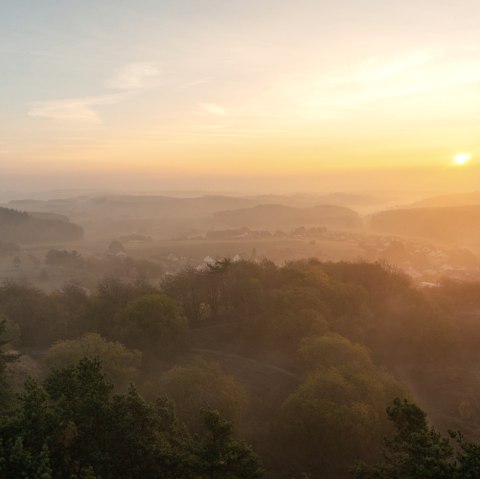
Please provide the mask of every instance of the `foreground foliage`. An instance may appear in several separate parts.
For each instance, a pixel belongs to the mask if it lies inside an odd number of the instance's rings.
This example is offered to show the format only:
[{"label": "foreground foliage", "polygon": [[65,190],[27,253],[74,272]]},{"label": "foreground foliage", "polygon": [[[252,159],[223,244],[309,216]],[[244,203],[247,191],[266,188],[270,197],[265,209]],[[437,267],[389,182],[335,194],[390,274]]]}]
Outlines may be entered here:
[{"label": "foreground foliage", "polygon": [[165,397],[152,402],[145,402],[132,385],[126,395],[114,395],[112,385],[104,378],[99,361],[83,359],[76,365],[54,370],[46,379],[42,387],[32,380],[27,381],[24,392],[19,396],[19,404],[14,413],[2,418],[0,424],[0,477],[52,479],[103,479],[166,478],[253,479],[261,476],[262,468],[259,459],[246,444],[233,438],[232,424],[220,418],[217,412],[209,410],[203,411],[205,431],[202,435],[191,435],[178,420],[172,405]]},{"label": "foreground foliage", "polygon": [[[448,437],[443,436],[427,423],[426,414],[415,404],[397,398],[387,412],[389,418],[395,426],[395,433],[392,438],[385,441],[385,459],[382,464],[374,466],[359,464],[354,471],[354,479],[475,479],[480,477],[480,445],[466,441],[459,432],[450,431]],[[450,443],[453,439],[455,444]]]},{"label": "foreground foliage", "polygon": [[[381,457],[382,438],[394,428],[383,412],[393,397],[415,398],[402,383],[409,384],[431,413],[432,424],[441,429],[460,429],[470,441],[480,441],[480,378],[477,371],[480,358],[479,298],[480,284],[445,282],[434,288],[417,288],[408,278],[386,265],[364,263],[333,263],[310,260],[295,261],[279,267],[272,263],[222,260],[201,270],[187,268],[179,274],[166,276],[159,286],[140,280],[128,283],[107,277],[92,291],[73,283],[49,294],[25,284],[9,282],[0,285],[0,317],[5,317],[10,343],[4,349],[16,348],[23,355],[13,368],[5,355],[0,362],[3,380],[0,384],[4,405],[9,403],[8,381],[18,390],[28,374],[40,380],[48,367],[73,366],[82,356],[99,357],[117,392],[126,392],[129,382],[135,379],[141,396],[150,399],[166,394],[174,401],[179,420],[187,424],[192,442],[192,432],[206,433],[203,419],[197,414],[201,406],[218,410],[223,418],[239,423],[239,430],[263,457],[271,477],[283,479],[301,478],[303,473],[322,479],[346,479],[355,462],[377,463]],[[44,385],[49,410],[57,403]],[[53,452],[48,444],[48,460]],[[192,362],[197,355],[204,359]]]}]

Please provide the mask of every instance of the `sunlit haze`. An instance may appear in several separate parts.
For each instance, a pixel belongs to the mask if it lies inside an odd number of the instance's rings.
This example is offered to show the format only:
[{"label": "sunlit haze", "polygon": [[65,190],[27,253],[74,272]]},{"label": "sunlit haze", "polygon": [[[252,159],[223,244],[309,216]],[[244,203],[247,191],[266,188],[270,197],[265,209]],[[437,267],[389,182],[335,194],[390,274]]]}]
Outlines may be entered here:
[{"label": "sunlit haze", "polygon": [[[434,0],[391,2],[381,0],[309,1],[214,1],[88,0],[80,2],[20,0],[0,3],[1,106],[0,153],[3,187],[40,189],[107,185],[119,189],[187,189],[287,191],[354,188],[422,187],[423,178],[428,174],[431,190],[473,188],[479,171],[475,154],[480,133],[480,29],[480,4],[477,0],[442,1]],[[465,150],[472,153],[470,162],[455,155]],[[468,168],[450,169],[461,164]]]},{"label": "sunlit haze", "polygon": [[472,157],[471,153],[467,153],[466,152],[462,153],[459,153],[455,155],[454,159],[454,163],[459,166],[463,166],[467,164],[472,158]]},{"label": "sunlit haze", "polygon": [[0,0],[0,479],[174,479],[480,479],[480,0]]}]

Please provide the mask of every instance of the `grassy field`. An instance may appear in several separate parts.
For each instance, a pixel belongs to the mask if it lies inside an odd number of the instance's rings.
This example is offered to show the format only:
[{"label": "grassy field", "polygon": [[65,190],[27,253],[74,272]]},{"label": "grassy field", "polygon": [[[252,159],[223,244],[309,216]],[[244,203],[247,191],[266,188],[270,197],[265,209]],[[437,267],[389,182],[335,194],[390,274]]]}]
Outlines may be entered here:
[{"label": "grassy field", "polygon": [[206,256],[217,257],[232,257],[238,254],[244,258],[250,259],[255,251],[257,257],[270,259],[277,262],[308,257],[317,257],[323,260],[353,260],[361,256],[362,250],[356,245],[345,242],[317,239],[312,241],[298,238],[267,238],[261,239],[204,240],[168,240],[149,243],[126,245],[126,250],[134,256],[149,259],[161,258],[172,254],[178,257],[188,257],[201,260]]}]

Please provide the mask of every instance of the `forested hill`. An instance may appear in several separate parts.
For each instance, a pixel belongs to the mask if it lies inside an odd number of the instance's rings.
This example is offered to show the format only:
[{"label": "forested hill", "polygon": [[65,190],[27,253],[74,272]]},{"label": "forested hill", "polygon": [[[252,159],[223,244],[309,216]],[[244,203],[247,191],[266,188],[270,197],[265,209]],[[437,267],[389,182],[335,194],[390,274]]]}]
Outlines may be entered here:
[{"label": "forested hill", "polygon": [[67,241],[80,239],[83,235],[83,229],[79,225],[69,222],[67,218],[60,215],[44,215],[33,213],[22,212],[12,209],[4,208],[0,207],[0,241],[5,242],[19,243],[19,244],[43,242],[56,241]]},{"label": "forested hill", "polygon": [[297,226],[302,225],[319,225],[345,229],[356,228],[361,225],[361,220],[358,214],[353,210],[345,207],[332,205],[322,205],[300,208],[276,204],[266,204],[253,207],[219,212],[214,214],[214,218],[215,224],[224,226],[235,227],[240,227],[244,226],[249,227],[277,228]]},{"label": "forested hill", "polygon": [[477,240],[480,230],[480,206],[473,205],[471,206],[460,206],[417,208],[404,209],[384,211],[372,216],[371,225],[374,230],[383,233],[429,239],[435,241],[456,242]]}]

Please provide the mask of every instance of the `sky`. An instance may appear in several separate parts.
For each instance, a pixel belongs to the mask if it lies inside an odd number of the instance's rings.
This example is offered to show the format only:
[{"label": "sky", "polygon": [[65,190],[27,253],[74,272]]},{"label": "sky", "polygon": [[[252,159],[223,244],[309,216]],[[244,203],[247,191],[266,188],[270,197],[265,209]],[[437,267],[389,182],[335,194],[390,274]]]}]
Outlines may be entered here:
[{"label": "sky", "polygon": [[[169,0],[1,0],[0,11],[0,188],[35,189],[107,185],[125,188],[182,188],[299,190],[321,188],[393,187],[396,180],[417,188],[433,181],[432,188],[473,188],[480,169],[480,2],[476,0],[296,0]],[[455,154],[468,151],[472,158],[463,165],[454,164]]]}]

